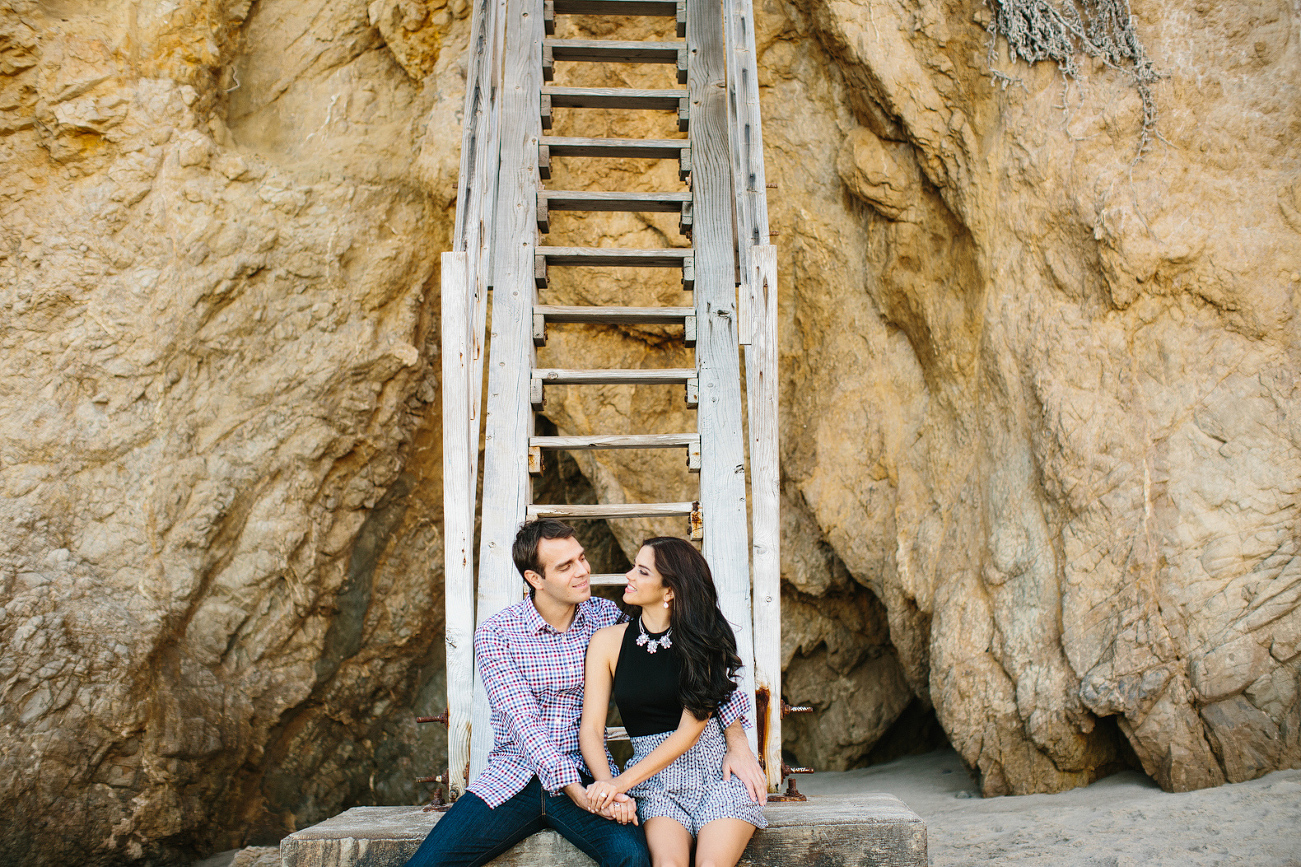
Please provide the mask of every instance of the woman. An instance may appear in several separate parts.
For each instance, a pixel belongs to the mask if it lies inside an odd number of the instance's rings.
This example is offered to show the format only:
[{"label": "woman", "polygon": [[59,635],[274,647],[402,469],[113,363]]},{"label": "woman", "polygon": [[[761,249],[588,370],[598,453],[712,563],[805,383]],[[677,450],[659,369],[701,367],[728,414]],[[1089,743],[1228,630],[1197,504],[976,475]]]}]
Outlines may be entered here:
[{"label": "woman", "polygon": [[[734,867],[756,827],[766,827],[761,806],[752,800],[740,778],[721,779],[726,740],[715,714],[737,688],[733,679],[740,664],[734,633],[719,609],[716,592],[707,562],[693,546],[679,538],[657,537],[644,542],[628,575],[623,600],[635,610],[631,621],[598,630],[589,643],[580,742],[583,757],[596,779],[586,790],[592,809],[599,809],[623,791],[636,798],[654,867],[688,867],[694,837],[697,867]],[[612,691],[634,747],[634,756],[621,775],[611,778],[604,743],[606,715]]]}]

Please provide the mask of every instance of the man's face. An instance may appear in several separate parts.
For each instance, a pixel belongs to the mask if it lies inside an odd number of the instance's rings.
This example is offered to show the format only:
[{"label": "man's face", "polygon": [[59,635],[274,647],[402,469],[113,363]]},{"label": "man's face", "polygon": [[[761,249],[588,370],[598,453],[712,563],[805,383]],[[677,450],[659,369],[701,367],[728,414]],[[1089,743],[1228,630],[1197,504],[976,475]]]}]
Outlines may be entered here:
[{"label": "man's face", "polygon": [[540,539],[537,556],[544,571],[540,577],[530,570],[528,576],[538,596],[546,596],[550,601],[562,605],[575,605],[587,600],[591,595],[589,579],[591,572],[583,548],[574,537],[555,539]]}]

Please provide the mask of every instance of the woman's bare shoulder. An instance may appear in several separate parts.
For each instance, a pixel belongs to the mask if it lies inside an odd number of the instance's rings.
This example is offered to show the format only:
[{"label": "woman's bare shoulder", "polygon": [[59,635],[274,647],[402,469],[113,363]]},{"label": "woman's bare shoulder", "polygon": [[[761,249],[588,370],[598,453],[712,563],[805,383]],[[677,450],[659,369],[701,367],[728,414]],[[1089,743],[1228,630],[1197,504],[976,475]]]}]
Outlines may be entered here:
[{"label": "woman's bare shoulder", "polygon": [[601,628],[594,633],[591,641],[594,645],[599,642],[603,645],[621,640],[625,631],[629,624],[625,622]]},{"label": "woman's bare shoulder", "polygon": [[625,631],[628,625],[626,622],[616,624],[599,629],[594,633],[589,645],[589,651],[595,649],[604,654],[617,654]]}]

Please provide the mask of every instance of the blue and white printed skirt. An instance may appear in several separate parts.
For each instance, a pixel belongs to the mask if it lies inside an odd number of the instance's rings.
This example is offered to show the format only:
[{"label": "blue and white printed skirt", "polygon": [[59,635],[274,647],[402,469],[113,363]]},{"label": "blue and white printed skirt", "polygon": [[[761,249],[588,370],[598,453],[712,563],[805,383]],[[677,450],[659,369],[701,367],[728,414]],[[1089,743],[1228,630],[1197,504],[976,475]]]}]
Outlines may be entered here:
[{"label": "blue and white printed skirt", "polygon": [[[722,778],[721,766],[726,750],[726,739],[716,718],[711,719],[694,745],[656,775],[632,788],[628,793],[638,801],[638,816],[643,823],[650,818],[667,817],[677,820],[694,838],[705,824],[721,818],[741,819],[761,829],[768,826],[761,807],[752,800],[743,782],[734,774],[726,782]],[[627,766],[630,767],[643,759],[673,732],[631,738],[635,753]]]}]

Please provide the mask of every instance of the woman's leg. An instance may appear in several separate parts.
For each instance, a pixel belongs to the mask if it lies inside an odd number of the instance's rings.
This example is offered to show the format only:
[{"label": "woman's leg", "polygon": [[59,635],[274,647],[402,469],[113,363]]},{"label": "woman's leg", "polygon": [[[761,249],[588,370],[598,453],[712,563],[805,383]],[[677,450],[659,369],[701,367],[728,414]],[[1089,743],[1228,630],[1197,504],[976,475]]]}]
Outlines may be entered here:
[{"label": "woman's leg", "polygon": [[[731,818],[724,818],[709,822],[702,827],[697,837],[695,867],[735,867],[755,829],[754,825],[743,820]],[[651,849],[653,856],[654,850],[653,843]]]},{"label": "woman's leg", "polygon": [[675,819],[661,816],[647,819],[643,825],[653,867],[689,867],[691,858],[691,836],[687,829]]}]

